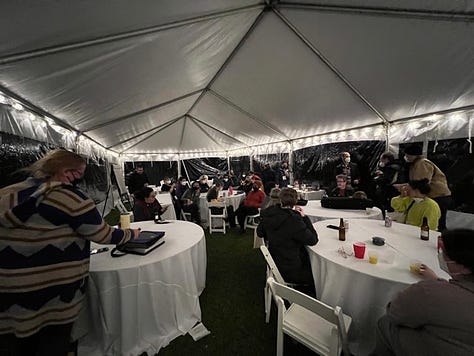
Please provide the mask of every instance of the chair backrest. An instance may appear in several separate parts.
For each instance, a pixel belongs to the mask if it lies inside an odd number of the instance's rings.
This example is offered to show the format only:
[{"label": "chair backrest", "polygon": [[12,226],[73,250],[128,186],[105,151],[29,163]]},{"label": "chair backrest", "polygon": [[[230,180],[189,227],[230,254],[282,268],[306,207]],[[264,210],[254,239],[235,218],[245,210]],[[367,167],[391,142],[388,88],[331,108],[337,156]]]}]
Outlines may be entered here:
[{"label": "chair backrest", "polygon": [[268,249],[265,245],[263,245],[259,247],[266,261],[268,269],[271,273],[271,274],[278,283],[286,285],[286,283],[283,278],[278,269]]},{"label": "chair backrest", "polygon": [[[316,314],[330,323],[337,329],[344,354],[350,354],[348,349],[346,327],[344,321],[342,310],[338,306],[334,308],[320,301],[305,294],[276,281],[271,277],[266,280],[275,297],[284,299],[292,303],[297,304]],[[284,303],[280,304],[284,307]]]}]

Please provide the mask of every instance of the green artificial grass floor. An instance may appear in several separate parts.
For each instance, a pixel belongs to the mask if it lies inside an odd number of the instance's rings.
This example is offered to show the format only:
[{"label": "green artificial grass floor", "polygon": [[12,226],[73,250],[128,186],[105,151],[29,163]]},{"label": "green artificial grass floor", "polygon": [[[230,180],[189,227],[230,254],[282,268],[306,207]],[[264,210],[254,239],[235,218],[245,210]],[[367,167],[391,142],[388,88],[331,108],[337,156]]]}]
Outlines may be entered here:
[{"label": "green artificial grass floor", "polygon": [[[277,312],[274,303],[272,307],[270,324],[265,323],[263,288],[265,284],[265,275],[266,267],[264,259],[259,249],[253,249],[253,230],[249,229],[246,233],[241,235],[237,230],[228,231],[225,235],[221,233],[214,233],[210,235],[206,230],[207,258],[207,273],[206,286],[200,298],[200,302],[202,313],[202,321],[211,334],[195,342],[188,334],[177,338],[159,352],[159,356],[188,355],[276,355],[276,326]],[[285,338],[285,354],[290,355],[314,355],[308,349]]]},{"label": "green artificial grass floor", "polygon": [[[225,235],[221,233],[213,233],[211,236],[206,228],[207,264],[206,286],[200,297],[200,303],[202,314],[202,321],[211,334],[195,342],[189,334],[178,337],[167,346],[159,351],[159,356],[208,355],[222,356],[245,355],[271,356],[276,354],[276,335],[277,309],[272,301],[270,324],[265,324],[264,303],[264,291],[266,266],[265,261],[259,249],[253,249],[253,230],[249,228],[245,234],[239,234],[238,229],[228,229]],[[284,351],[286,355],[315,355],[309,349],[285,336]],[[114,210],[104,219],[111,225],[117,224],[119,217],[118,211]]]}]

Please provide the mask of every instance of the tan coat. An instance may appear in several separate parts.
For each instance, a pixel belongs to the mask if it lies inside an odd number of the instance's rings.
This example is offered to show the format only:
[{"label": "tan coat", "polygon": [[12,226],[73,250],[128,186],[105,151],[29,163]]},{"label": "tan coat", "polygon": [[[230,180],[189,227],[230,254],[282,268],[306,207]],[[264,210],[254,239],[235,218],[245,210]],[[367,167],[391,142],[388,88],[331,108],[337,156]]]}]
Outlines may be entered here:
[{"label": "tan coat", "polygon": [[450,196],[451,192],[448,187],[446,176],[444,174],[434,163],[427,159],[419,156],[411,163],[409,171],[409,180],[420,180],[426,178],[429,180],[431,191],[428,195],[431,198],[435,198],[445,196]]}]

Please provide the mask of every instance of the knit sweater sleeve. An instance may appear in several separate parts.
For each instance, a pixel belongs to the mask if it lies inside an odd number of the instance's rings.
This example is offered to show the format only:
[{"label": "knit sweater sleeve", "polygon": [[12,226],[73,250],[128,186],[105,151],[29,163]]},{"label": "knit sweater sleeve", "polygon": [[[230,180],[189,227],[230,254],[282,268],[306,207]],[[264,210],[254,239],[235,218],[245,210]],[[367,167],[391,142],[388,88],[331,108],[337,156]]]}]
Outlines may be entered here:
[{"label": "knit sweater sleeve", "polygon": [[62,189],[56,189],[47,194],[38,206],[38,213],[54,224],[58,225],[63,224],[67,224],[80,236],[88,240],[104,244],[121,244],[126,242],[133,237],[133,230],[129,229],[123,230],[114,228],[110,226],[103,220],[92,199],[88,198],[80,191],[72,187],[66,187]]}]

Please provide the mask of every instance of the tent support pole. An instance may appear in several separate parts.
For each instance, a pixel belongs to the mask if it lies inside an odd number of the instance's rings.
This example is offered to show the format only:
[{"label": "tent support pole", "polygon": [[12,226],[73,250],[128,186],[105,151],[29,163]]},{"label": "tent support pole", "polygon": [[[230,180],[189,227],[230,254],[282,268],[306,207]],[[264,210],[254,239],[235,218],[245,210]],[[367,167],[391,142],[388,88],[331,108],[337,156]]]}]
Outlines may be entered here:
[{"label": "tent support pole", "polygon": [[290,177],[290,185],[293,185],[294,179],[293,167],[294,163],[294,155],[293,144],[294,143],[290,142],[289,157],[288,165],[289,169]]},{"label": "tent support pole", "polygon": [[180,179],[178,178],[182,176],[181,171],[181,161],[178,153],[177,166],[177,170],[178,174],[177,172],[178,177],[176,178]]},{"label": "tent support pole", "polygon": [[249,170],[252,171],[253,171],[253,156],[251,153],[249,156],[250,165],[249,163]]},{"label": "tent support pole", "polygon": [[228,154],[227,156],[227,171],[230,171],[231,169],[230,158]]}]

